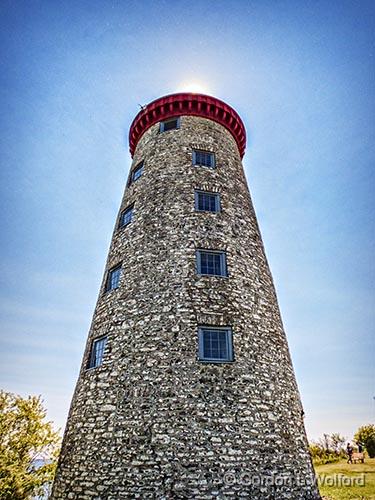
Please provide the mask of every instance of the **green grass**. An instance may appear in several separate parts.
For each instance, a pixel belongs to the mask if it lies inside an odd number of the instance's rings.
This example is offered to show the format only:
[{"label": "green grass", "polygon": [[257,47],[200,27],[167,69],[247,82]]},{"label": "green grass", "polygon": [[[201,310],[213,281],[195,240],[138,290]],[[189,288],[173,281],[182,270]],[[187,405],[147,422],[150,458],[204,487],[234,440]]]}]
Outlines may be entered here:
[{"label": "green grass", "polygon": [[[334,500],[375,500],[375,459],[366,458],[364,464],[347,464],[345,460],[340,461],[336,463],[315,466],[315,470],[319,481],[319,489],[321,494],[325,499]],[[357,484],[350,486],[345,485],[345,481],[349,481],[349,479],[357,478],[365,483],[363,486]],[[342,479],[341,484],[338,484],[341,477]],[[335,480],[337,484],[331,484]]]}]

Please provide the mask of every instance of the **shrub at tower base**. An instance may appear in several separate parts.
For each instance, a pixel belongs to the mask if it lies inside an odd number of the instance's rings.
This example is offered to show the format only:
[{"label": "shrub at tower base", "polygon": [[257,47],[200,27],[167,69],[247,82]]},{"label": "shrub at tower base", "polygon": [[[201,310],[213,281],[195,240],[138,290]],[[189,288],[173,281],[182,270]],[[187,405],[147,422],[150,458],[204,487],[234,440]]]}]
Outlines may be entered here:
[{"label": "shrub at tower base", "polygon": [[345,447],[346,439],[338,433],[334,433],[330,435],[324,433],[323,437],[316,442],[311,442],[309,447],[310,451],[313,461],[314,465],[318,465],[325,464],[333,462],[337,462],[341,459],[346,458],[347,454],[346,455]]},{"label": "shrub at tower base", "polygon": [[370,458],[375,458],[375,424],[369,424],[359,428],[354,437],[355,441],[362,444],[365,448]]},{"label": "shrub at tower base", "polygon": [[51,423],[45,421],[46,414],[40,397],[32,397],[24,398],[8,392],[0,391],[0,500],[23,500],[44,493],[48,484],[53,480],[57,462],[60,438],[58,433],[53,430]]}]

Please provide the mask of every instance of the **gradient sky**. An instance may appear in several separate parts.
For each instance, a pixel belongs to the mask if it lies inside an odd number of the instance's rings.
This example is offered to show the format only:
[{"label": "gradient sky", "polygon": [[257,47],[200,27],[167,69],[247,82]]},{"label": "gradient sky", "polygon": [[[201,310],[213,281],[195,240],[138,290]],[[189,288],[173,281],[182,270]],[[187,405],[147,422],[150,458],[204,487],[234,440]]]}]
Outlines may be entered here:
[{"label": "gradient sky", "polygon": [[375,326],[374,232],[374,135],[374,55],[375,3],[371,1],[232,1],[228,0],[174,1],[76,1],[2,0],[0,4],[1,69],[0,73],[1,167],[1,387],[24,395],[42,394],[50,418],[63,428],[75,383],[103,272],[110,239],[130,163],[127,136],[130,125],[140,106],[160,96],[200,85],[201,90],[226,101],[238,111],[245,124],[249,138],[244,165],[274,279],[306,415],[307,432],[310,438],[337,431],[350,438],[359,425],[375,420],[374,346]]}]

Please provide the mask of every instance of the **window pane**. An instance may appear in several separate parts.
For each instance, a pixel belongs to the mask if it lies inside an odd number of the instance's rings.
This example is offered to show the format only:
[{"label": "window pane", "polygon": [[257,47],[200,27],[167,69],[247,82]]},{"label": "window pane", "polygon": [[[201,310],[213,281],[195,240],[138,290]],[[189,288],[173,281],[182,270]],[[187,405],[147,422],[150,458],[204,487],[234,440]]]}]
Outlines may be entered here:
[{"label": "window pane", "polygon": [[225,256],[224,252],[216,252],[202,251],[198,251],[198,271],[200,274],[226,276],[225,263]]},{"label": "window pane", "polygon": [[109,291],[113,289],[118,288],[121,274],[121,266],[118,266],[108,272],[108,275],[106,287],[106,291]]},{"label": "window pane", "polygon": [[196,209],[200,211],[208,211],[215,212],[219,211],[219,195],[214,193],[201,192],[197,191],[196,194]]},{"label": "window pane", "polygon": [[122,212],[120,219],[120,223],[119,226],[122,227],[130,223],[132,219],[132,217],[133,207],[130,207],[128,208]]},{"label": "window pane", "polygon": [[106,343],[107,337],[102,338],[94,341],[92,345],[90,356],[89,364],[89,368],[91,368],[96,367],[101,365],[103,361],[103,356]]},{"label": "window pane", "polygon": [[220,275],[223,274],[222,269],[221,262],[221,258],[220,254],[213,254],[214,268],[214,274]]},{"label": "window pane", "polygon": [[230,345],[231,341],[231,333],[230,329],[200,328],[201,344],[201,350],[200,355],[201,359],[219,361],[231,361],[232,357]]},{"label": "window pane", "polygon": [[193,155],[194,163],[195,165],[208,167],[213,169],[214,165],[214,155],[213,153],[196,150],[195,149]]},{"label": "window pane", "polygon": [[95,366],[102,364],[104,350],[105,344],[105,340],[103,339],[96,341],[94,345],[95,345]]},{"label": "window pane", "polygon": [[163,132],[174,129],[178,129],[179,127],[179,118],[176,118],[168,120],[160,123],[160,132]]},{"label": "window pane", "polygon": [[177,120],[172,120],[164,122],[164,128],[163,126],[164,131],[166,131],[177,128]]},{"label": "window pane", "polygon": [[120,269],[115,269],[117,270],[112,271],[111,276],[111,288],[117,288],[119,283],[120,275]]},{"label": "window pane", "polygon": [[133,170],[132,180],[135,181],[142,175],[143,171],[143,164],[142,162],[139,166],[138,165],[134,171]]},{"label": "window pane", "polygon": [[206,199],[206,203],[207,207],[206,210],[211,211],[216,211],[216,195],[207,195]]}]

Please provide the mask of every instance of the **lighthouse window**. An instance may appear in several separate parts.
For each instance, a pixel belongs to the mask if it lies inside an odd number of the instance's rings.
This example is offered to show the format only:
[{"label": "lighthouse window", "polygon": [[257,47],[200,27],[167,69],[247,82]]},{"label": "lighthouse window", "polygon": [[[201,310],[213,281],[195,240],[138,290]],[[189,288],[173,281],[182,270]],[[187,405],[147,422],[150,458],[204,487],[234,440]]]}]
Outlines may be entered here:
[{"label": "lighthouse window", "polygon": [[214,362],[224,362],[233,361],[233,356],[232,335],[231,328],[225,327],[199,327],[198,331],[199,339],[199,358],[201,361]]},{"label": "lighthouse window", "polygon": [[215,157],[214,153],[197,150],[193,150],[193,165],[198,166],[202,166],[210,168],[215,168]]},{"label": "lighthouse window", "polygon": [[107,337],[101,337],[101,338],[94,340],[91,347],[90,355],[87,368],[92,368],[97,367],[101,365],[103,361],[103,356],[106,343]]},{"label": "lighthouse window", "polygon": [[198,250],[196,255],[197,259],[197,268],[198,274],[205,275],[227,276],[226,261],[226,256],[225,252],[219,251]]},{"label": "lighthouse window", "polygon": [[180,128],[180,119],[178,118],[174,118],[160,122],[160,132],[165,132],[171,130]]},{"label": "lighthouse window", "polygon": [[106,292],[115,289],[119,287],[120,278],[121,274],[121,264],[113,268],[108,271],[108,274],[105,289]]},{"label": "lighthouse window", "polygon": [[133,206],[131,206],[127,208],[121,213],[119,224],[119,228],[123,227],[127,225],[131,222],[133,214]]},{"label": "lighthouse window", "polygon": [[136,180],[140,178],[143,173],[143,165],[144,167],[143,161],[136,166],[132,173],[131,178],[131,182],[135,182]]},{"label": "lighthouse window", "polygon": [[220,212],[220,195],[217,193],[213,193],[201,191],[195,191],[195,208],[197,211],[201,211]]}]

